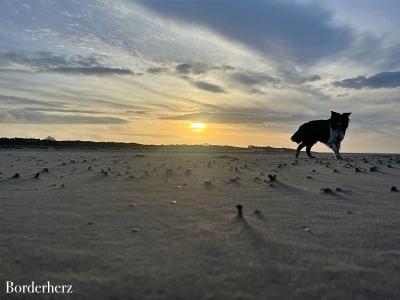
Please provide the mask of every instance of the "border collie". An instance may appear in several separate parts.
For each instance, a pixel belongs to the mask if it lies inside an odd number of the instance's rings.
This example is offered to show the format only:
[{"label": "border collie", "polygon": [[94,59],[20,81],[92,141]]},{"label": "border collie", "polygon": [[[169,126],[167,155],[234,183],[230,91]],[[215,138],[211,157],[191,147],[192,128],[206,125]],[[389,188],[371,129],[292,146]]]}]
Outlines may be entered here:
[{"label": "border collie", "polygon": [[310,152],[311,149],[314,144],[319,141],[325,144],[334,151],[337,159],[343,159],[339,151],[341,142],[344,139],[345,133],[349,123],[349,117],[352,113],[345,113],[341,114],[333,111],[331,111],[331,118],[327,120],[314,120],[300,126],[296,133],[291,138],[292,141],[300,144],[297,149],[296,153],[296,157],[298,157],[300,152],[303,147],[306,147],[306,152],[309,158],[313,158]]}]

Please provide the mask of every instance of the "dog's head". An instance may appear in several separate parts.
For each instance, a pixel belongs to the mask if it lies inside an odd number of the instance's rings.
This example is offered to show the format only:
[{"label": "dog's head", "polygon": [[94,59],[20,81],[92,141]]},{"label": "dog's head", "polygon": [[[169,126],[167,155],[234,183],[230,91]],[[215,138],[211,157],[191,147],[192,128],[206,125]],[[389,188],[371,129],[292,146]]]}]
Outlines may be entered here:
[{"label": "dog's head", "polygon": [[350,113],[342,113],[342,114],[332,111],[331,112],[331,116],[330,121],[331,119],[331,125],[333,129],[342,130],[340,131],[345,131],[347,128],[350,120],[349,117],[352,114]]}]

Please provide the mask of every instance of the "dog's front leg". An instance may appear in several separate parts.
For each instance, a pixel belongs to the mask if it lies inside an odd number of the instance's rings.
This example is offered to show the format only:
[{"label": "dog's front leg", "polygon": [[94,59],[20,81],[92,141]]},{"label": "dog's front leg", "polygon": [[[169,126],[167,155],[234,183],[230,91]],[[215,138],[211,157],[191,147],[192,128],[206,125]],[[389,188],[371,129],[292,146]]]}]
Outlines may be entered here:
[{"label": "dog's front leg", "polygon": [[336,144],[334,144],[332,148],[334,152],[337,159],[342,159],[342,157],[339,151],[340,149],[340,143]]}]

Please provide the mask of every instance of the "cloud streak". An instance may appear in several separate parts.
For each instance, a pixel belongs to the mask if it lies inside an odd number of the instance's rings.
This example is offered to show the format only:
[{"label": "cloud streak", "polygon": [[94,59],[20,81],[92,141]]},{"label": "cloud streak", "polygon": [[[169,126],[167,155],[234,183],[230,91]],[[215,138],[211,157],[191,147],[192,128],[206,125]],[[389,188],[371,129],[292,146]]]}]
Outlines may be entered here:
[{"label": "cloud streak", "polygon": [[[50,52],[40,51],[31,53],[13,52],[6,52],[0,53],[0,67],[6,67],[8,72],[10,67],[22,66],[27,67],[37,72],[47,72],[82,75],[97,75],[101,76],[117,74],[118,75],[134,75],[133,71],[129,69],[120,67],[114,67],[103,65],[100,61],[101,56],[88,55],[90,56],[76,55],[69,56],[63,55],[56,55]],[[15,70],[21,71],[21,69],[16,68]]]},{"label": "cloud streak", "polygon": [[371,89],[388,88],[396,88],[400,87],[400,70],[395,72],[382,72],[369,76],[360,76],[346,79],[339,81],[334,82],[334,85],[338,87],[350,89],[360,89],[367,88]]},{"label": "cloud streak", "polygon": [[202,81],[196,81],[192,83],[195,87],[199,88],[199,89],[214,93],[225,93],[225,90],[221,87],[217,85],[209,83]]},{"label": "cloud streak", "polygon": [[119,118],[107,117],[97,117],[80,115],[54,114],[47,114],[36,111],[32,111],[23,109],[19,109],[17,110],[12,110],[4,111],[0,112],[0,123],[25,124],[126,124],[127,121]]}]

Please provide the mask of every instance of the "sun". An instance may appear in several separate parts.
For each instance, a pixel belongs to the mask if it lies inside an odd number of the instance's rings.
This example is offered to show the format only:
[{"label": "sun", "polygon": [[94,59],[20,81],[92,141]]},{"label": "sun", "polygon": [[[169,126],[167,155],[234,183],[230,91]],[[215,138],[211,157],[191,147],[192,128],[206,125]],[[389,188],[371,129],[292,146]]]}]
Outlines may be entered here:
[{"label": "sun", "polygon": [[205,123],[199,122],[194,122],[192,123],[191,123],[190,127],[195,130],[200,131],[204,130],[207,127]]}]

